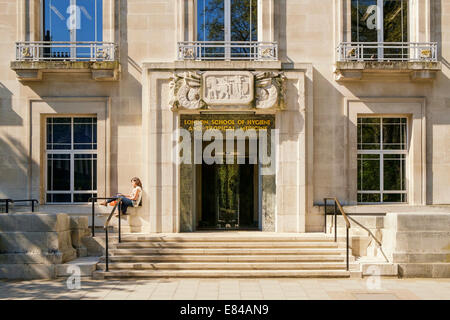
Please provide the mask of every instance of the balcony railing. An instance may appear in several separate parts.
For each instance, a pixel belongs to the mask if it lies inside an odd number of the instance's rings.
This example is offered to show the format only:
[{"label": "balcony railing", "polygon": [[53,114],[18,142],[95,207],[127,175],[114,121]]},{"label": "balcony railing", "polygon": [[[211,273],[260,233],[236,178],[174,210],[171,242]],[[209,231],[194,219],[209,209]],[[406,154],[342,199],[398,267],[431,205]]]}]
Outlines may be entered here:
[{"label": "balcony railing", "polygon": [[50,41],[37,41],[33,42],[16,42],[16,61],[94,61],[116,61],[116,44],[108,42],[72,42]]},{"label": "balcony railing", "polygon": [[387,62],[391,61],[412,62],[437,62],[437,43],[390,42],[390,43],[385,42],[381,43],[373,42],[344,42],[339,45],[337,49],[338,53],[338,60],[341,62],[347,62],[358,61],[365,62],[376,61]]},{"label": "balcony railing", "polygon": [[226,41],[197,41],[193,42],[178,42],[178,60],[239,60],[262,61],[271,61],[278,60],[278,46],[276,42],[262,42],[240,41],[224,42]]}]

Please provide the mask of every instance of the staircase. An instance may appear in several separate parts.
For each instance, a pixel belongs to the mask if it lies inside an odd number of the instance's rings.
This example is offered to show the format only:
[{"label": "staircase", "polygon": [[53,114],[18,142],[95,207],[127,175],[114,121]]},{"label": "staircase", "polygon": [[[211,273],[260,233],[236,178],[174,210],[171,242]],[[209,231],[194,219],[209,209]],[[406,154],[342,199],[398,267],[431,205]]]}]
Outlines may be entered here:
[{"label": "staircase", "polygon": [[[203,233],[151,235],[123,235],[121,243],[114,243],[110,249],[109,266],[109,272],[105,272],[105,260],[103,256],[93,275],[94,279],[115,278],[151,278],[155,277],[222,278],[285,277],[349,277],[351,272],[346,270],[346,263],[345,246],[335,243],[332,236],[323,234],[281,234],[254,232],[218,232],[216,233]],[[357,265],[350,255],[350,270],[355,270]]]}]

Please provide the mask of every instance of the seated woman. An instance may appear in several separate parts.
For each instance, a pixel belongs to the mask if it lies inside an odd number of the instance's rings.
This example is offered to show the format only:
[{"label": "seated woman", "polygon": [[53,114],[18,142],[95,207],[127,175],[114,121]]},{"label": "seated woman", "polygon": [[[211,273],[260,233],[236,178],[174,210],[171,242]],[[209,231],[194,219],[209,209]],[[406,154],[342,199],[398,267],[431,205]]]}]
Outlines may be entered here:
[{"label": "seated woman", "polygon": [[[129,195],[125,195],[120,193],[116,195],[116,197],[121,199],[122,201],[121,206],[122,210],[122,214],[127,215],[127,208],[130,206],[136,207],[139,206],[142,196],[142,184],[139,178],[135,177],[131,179],[132,189],[131,193]],[[113,201],[115,201],[115,199],[110,199],[110,200],[102,202],[99,204],[102,205],[107,206],[107,204]]]}]

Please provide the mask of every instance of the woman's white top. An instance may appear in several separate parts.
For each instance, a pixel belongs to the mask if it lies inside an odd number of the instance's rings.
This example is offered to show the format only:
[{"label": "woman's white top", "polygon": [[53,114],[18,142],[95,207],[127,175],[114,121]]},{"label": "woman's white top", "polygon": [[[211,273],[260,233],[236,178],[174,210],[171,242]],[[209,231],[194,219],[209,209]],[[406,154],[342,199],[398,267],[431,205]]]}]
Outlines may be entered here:
[{"label": "woman's white top", "polygon": [[132,191],[130,195],[132,199],[134,199],[139,189],[139,194],[137,199],[136,200],[132,200],[133,204],[133,207],[135,207],[139,206],[142,196],[142,188],[138,186],[136,186],[136,187],[132,189]]}]

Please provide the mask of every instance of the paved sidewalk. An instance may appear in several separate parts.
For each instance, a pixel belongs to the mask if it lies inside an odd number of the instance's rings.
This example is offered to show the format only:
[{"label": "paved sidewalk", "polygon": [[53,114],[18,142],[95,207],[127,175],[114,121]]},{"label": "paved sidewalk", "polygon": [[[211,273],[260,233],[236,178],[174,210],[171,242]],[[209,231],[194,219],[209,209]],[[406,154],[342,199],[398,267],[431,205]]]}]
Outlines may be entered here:
[{"label": "paved sidewalk", "polygon": [[126,281],[97,281],[85,279],[81,279],[81,289],[68,290],[66,280],[41,281],[0,281],[0,299],[101,299],[116,300],[135,299],[168,300],[190,299],[213,300],[233,300],[242,299],[249,300],[322,299],[347,299],[361,300],[384,299],[394,300],[413,299],[429,299],[450,300],[450,279],[400,279],[380,278],[380,288],[376,289],[376,282],[366,279],[165,279]]}]

